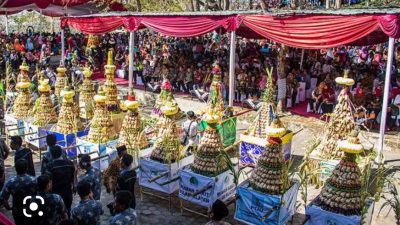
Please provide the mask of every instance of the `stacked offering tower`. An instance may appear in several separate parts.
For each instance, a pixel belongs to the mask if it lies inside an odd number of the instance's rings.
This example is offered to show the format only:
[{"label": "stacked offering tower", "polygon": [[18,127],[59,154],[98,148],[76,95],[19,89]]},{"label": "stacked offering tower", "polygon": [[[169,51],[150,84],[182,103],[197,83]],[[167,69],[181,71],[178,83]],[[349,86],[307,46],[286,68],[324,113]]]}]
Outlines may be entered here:
[{"label": "stacked offering tower", "polygon": [[75,92],[67,85],[66,84],[64,88],[60,93],[61,98],[62,96],[62,101],[59,115],[57,124],[55,130],[57,132],[64,134],[74,133],[78,132],[81,127],[80,119],[79,118],[79,114],[77,110],[76,104],[74,100]]},{"label": "stacked offering tower", "polygon": [[97,95],[95,95],[94,99],[96,106],[93,119],[92,118],[88,137],[88,141],[95,143],[105,143],[116,138],[116,135],[114,131],[110,113],[107,108],[107,103],[108,99],[104,92],[102,88],[100,88]]},{"label": "stacked offering tower", "polygon": [[148,143],[145,136],[144,131],[144,125],[141,120],[139,113],[139,104],[138,100],[137,102],[135,96],[132,92],[128,97],[124,104],[128,110],[123,121],[122,128],[119,135],[119,146],[124,145],[127,147],[128,153],[134,156],[136,151],[137,150],[142,149],[148,146]]},{"label": "stacked offering tower", "polygon": [[338,148],[344,152],[341,160],[332,173],[332,174],[325,183],[320,195],[315,199],[313,204],[319,206],[325,210],[346,215],[361,215],[364,203],[364,199],[362,197],[362,191],[361,172],[356,161],[356,155],[363,151],[363,147],[358,138],[358,132],[354,130],[348,137],[347,140],[338,141]]},{"label": "stacked offering tower", "polygon": [[42,127],[57,122],[57,115],[53,104],[52,103],[50,96],[50,87],[48,78],[43,80],[39,80],[40,84],[38,87],[38,90],[40,94],[40,98],[37,100],[37,104],[35,105],[35,109],[34,120],[33,124]]},{"label": "stacked offering tower", "polygon": [[92,74],[92,71],[87,66],[83,71],[84,79],[82,83],[81,90],[79,97],[79,101],[81,109],[81,114],[80,116],[85,119],[90,119],[93,117],[94,105],[95,105],[94,100],[95,93],[93,83],[91,78]]},{"label": "stacked offering tower", "polygon": [[193,164],[191,166],[191,170],[194,172],[205,176],[214,177],[227,170],[228,166],[226,160],[218,160],[221,158],[219,156],[223,150],[223,145],[220,134],[218,133],[217,126],[221,121],[221,117],[218,110],[211,106],[203,119],[207,122],[207,126],[204,132],[204,134],[200,141],[200,144],[196,153]]},{"label": "stacked offering tower", "polygon": [[65,67],[61,66],[56,69],[57,71],[57,75],[55,85],[55,95],[60,98],[61,92],[64,88],[65,85],[68,81],[68,76],[67,78],[66,73],[67,69]]},{"label": "stacked offering tower", "polygon": [[266,145],[265,150],[261,155],[254,170],[251,175],[250,180],[250,184],[254,189],[263,193],[275,195],[282,194],[287,191],[290,186],[286,162],[285,162],[282,150],[282,142],[280,138],[287,132],[278,118],[275,118],[270,126],[266,126],[266,133],[268,137],[267,145]]},{"label": "stacked offering tower", "polygon": [[20,69],[20,73],[17,80],[16,88],[18,92],[18,96],[16,97],[14,101],[12,113],[15,118],[18,119],[23,119],[27,118],[32,108],[31,97],[31,93],[30,91],[31,83],[28,75],[29,67],[25,62],[25,60],[19,68]]},{"label": "stacked offering tower", "polygon": [[179,110],[178,106],[172,102],[168,102],[163,106],[161,108],[161,112],[163,115],[164,119],[163,119],[158,132],[156,141],[154,145],[154,148],[151,154],[151,159],[158,161],[162,163],[167,163],[169,164],[180,160],[184,156],[182,152],[183,146],[181,145],[180,134],[177,127],[176,120],[176,116]]},{"label": "stacked offering tower", "polygon": [[107,65],[105,65],[105,72],[106,80],[104,86],[104,90],[106,98],[107,96],[106,105],[108,110],[113,113],[118,113],[121,111],[118,99],[118,92],[116,83],[114,81],[115,70],[116,68],[114,64],[113,63],[113,52],[114,51],[110,50],[108,52]]},{"label": "stacked offering tower", "polygon": [[341,140],[348,136],[355,127],[354,116],[353,105],[350,98],[350,86],[354,85],[354,80],[348,77],[348,70],[346,70],[343,77],[339,77],[335,79],[336,83],[344,86],[340,93],[338,97],[338,102],[335,108],[332,116],[329,122],[325,136],[322,144],[321,155],[326,158],[336,158],[341,156],[341,153],[338,148],[338,140]]}]

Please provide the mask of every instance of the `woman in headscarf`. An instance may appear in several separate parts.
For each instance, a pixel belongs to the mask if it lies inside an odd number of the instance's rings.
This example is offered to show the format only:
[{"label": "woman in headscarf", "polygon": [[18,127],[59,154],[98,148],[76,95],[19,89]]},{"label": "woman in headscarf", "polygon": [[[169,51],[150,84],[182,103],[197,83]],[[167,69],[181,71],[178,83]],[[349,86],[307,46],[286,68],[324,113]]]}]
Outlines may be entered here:
[{"label": "woman in headscarf", "polygon": [[33,42],[32,44],[30,37],[29,39],[28,37],[27,42],[25,46],[25,49],[28,51],[32,51],[34,48]]}]

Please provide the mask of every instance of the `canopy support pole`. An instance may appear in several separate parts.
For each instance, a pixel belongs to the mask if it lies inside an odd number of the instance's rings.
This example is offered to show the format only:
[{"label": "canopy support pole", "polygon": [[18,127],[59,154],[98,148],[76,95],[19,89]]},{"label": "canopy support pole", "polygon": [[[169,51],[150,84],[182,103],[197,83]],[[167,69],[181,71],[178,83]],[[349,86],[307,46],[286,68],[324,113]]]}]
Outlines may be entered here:
[{"label": "canopy support pole", "polygon": [[305,50],[306,49],[302,49],[301,56],[300,67],[300,71],[302,69],[303,65]]},{"label": "canopy support pole", "polygon": [[5,19],[5,31],[8,36],[9,34],[8,19],[8,16],[6,12]]},{"label": "canopy support pole", "polygon": [[236,33],[235,31],[231,31],[230,48],[230,54],[229,73],[229,106],[232,107],[233,105],[234,94],[235,84],[235,65],[236,39]]},{"label": "canopy support pole", "polygon": [[393,61],[394,47],[394,39],[393,37],[389,37],[388,52],[388,58],[386,66],[385,82],[384,89],[383,103],[382,108],[380,126],[380,131],[378,147],[379,154],[377,159],[379,164],[383,159],[384,137],[386,124],[387,112],[389,96],[389,87],[391,79],[391,70]]},{"label": "canopy support pole", "polygon": [[134,64],[133,66],[134,56],[134,31],[130,31],[129,46],[129,90],[132,90],[133,88],[133,72]]},{"label": "canopy support pole", "polygon": [[64,29],[61,29],[61,60],[60,65],[63,66],[64,66],[65,60],[65,38]]}]

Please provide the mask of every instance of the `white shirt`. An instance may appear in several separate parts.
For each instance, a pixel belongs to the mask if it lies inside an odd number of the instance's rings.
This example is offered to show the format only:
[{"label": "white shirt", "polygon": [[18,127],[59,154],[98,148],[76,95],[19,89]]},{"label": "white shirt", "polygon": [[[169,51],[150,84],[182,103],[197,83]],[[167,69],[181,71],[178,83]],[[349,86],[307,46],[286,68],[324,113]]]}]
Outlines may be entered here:
[{"label": "white shirt", "polygon": [[184,143],[185,145],[190,144],[188,145],[198,144],[198,140],[197,133],[199,128],[199,124],[196,121],[188,120],[182,124],[183,134],[182,141],[185,141],[185,138],[187,134],[186,142]]},{"label": "white shirt", "polygon": [[393,103],[395,105],[400,105],[400,94],[397,94]]}]

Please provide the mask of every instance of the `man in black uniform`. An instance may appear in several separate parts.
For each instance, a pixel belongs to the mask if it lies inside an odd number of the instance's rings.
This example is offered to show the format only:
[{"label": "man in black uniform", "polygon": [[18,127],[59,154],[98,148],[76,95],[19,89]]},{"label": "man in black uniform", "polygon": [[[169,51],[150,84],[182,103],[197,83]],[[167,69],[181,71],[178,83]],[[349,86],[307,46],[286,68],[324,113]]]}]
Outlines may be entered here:
[{"label": "man in black uniform", "polygon": [[[20,159],[15,163],[15,167],[17,174],[16,176],[10,178],[5,184],[0,194],[0,198],[3,204],[8,210],[12,210],[13,217],[16,225],[29,225],[30,218],[25,217],[23,213],[24,203],[24,198],[28,196],[34,196],[36,192],[36,181],[34,177],[28,175],[27,172],[28,165],[26,160]],[[9,206],[8,201],[11,194],[12,196],[12,207]]]},{"label": "man in black uniform", "polygon": [[117,184],[116,191],[124,191],[122,190],[128,191],[132,194],[132,198],[130,206],[131,208],[135,209],[136,204],[135,199],[134,191],[134,187],[136,180],[136,176],[137,178],[136,172],[133,168],[132,161],[133,163],[133,158],[130,154],[126,154],[122,156],[121,161],[121,171],[119,176],[117,179]]},{"label": "man in black uniform", "polygon": [[70,213],[73,196],[73,187],[75,175],[75,166],[71,160],[62,158],[62,148],[56,145],[52,147],[52,151],[51,152],[53,160],[48,166],[48,172],[52,178],[53,184],[52,192],[61,196],[67,209],[68,213]]},{"label": "man in black uniform", "polygon": [[28,165],[27,174],[31,176],[35,177],[35,172],[34,165],[33,161],[32,150],[28,148],[23,148],[22,145],[22,138],[19,136],[12,136],[11,138],[10,147],[11,149],[17,151],[15,152],[14,161],[14,166],[19,159],[24,159],[26,160]]},{"label": "man in black uniform", "polygon": [[4,162],[8,157],[10,151],[8,146],[6,144],[4,140],[0,140],[0,189],[2,189],[5,181],[5,167]]},{"label": "man in black uniform", "polygon": [[[48,134],[46,137],[47,151],[42,155],[41,174],[45,174],[47,171],[49,163],[52,162],[53,159],[51,153],[53,147],[57,145],[57,139],[56,135],[52,134]],[[64,159],[67,159],[67,156],[64,150],[62,155]]]}]

